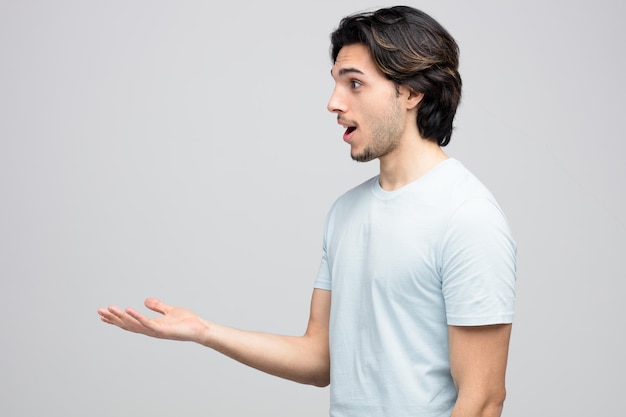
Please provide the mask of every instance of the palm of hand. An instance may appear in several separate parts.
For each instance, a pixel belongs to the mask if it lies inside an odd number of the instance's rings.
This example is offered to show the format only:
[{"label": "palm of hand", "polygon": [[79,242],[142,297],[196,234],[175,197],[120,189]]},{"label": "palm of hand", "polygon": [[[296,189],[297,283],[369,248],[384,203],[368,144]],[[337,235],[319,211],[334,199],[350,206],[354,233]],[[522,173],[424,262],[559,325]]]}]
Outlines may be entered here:
[{"label": "palm of hand", "polygon": [[98,310],[102,320],[107,323],[115,325],[125,330],[158,338],[175,340],[192,341],[207,327],[207,323],[202,320],[194,313],[190,310],[167,305],[155,299],[147,299],[145,304],[149,309],[161,314],[161,316],[153,318],[148,318],[130,307],[124,311],[115,306],[111,306],[106,309],[102,309]]}]

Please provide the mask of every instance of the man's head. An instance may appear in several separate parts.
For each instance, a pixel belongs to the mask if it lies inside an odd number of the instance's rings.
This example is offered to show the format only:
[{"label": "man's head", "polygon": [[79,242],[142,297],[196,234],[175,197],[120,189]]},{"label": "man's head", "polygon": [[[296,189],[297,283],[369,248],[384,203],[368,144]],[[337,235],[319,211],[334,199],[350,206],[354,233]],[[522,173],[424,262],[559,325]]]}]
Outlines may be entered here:
[{"label": "man's head", "polygon": [[428,15],[416,9],[405,6],[397,6],[376,11],[356,14],[344,18],[337,29],[331,35],[331,56],[334,63],[337,59],[340,51],[344,46],[362,44],[366,46],[379,70],[398,86],[404,86],[415,92],[424,94],[417,112],[417,124],[420,135],[425,139],[436,142],[441,146],[448,145],[452,132],[452,124],[461,96],[462,81],[458,69],[459,48],[455,41],[441,25]]}]

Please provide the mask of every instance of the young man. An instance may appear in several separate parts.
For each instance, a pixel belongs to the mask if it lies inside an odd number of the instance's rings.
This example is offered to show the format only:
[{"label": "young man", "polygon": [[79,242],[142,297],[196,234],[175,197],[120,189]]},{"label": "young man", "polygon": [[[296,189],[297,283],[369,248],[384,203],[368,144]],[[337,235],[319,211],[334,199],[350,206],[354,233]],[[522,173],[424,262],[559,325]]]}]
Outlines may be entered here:
[{"label": "young man", "polygon": [[98,310],[102,320],[127,330],[160,338],[198,342],[264,372],[303,383],[324,386],[331,383],[331,416],[443,417],[500,416],[505,396],[505,373],[513,312],[516,250],[505,217],[490,192],[456,160],[447,157],[441,147],[449,143],[454,115],[461,95],[457,44],[444,28],[423,12],[409,7],[396,7],[346,17],[332,35],[332,76],[336,82],[328,107],[345,129],[344,138],[355,161],[380,160],[380,174],[347,192],[336,201],[327,217],[322,260],[313,295],[308,326],[304,336],[283,336],[238,330],[201,319],[188,310],[170,306],[152,298],[145,301],[148,308],[163,315],[152,320],[131,309],[123,311],[114,306]]}]

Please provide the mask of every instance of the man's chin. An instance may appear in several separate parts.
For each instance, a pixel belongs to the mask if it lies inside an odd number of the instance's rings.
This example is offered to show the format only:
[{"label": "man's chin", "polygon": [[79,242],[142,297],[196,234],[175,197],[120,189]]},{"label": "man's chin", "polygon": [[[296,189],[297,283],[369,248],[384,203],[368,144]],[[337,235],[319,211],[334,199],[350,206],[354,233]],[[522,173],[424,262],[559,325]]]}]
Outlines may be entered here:
[{"label": "man's chin", "polygon": [[351,152],[351,157],[354,161],[359,162],[368,162],[376,158],[376,156],[370,152],[366,150],[365,151],[358,153]]}]

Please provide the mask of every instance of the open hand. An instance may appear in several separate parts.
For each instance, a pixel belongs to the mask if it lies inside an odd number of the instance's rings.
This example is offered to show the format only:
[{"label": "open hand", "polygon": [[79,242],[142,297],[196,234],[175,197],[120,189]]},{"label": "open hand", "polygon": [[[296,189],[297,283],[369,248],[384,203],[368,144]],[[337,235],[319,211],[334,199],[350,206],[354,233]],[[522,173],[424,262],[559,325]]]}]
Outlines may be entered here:
[{"label": "open hand", "polygon": [[208,329],[209,323],[199,318],[196,314],[189,310],[168,305],[154,298],[149,298],[145,300],[145,307],[162,315],[155,318],[149,318],[131,308],[123,310],[115,306],[99,309],[98,312],[103,322],[115,325],[123,329],[131,332],[138,333],[157,338],[166,339],[188,341],[200,341],[201,335]]}]

